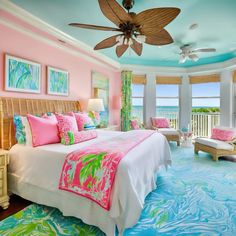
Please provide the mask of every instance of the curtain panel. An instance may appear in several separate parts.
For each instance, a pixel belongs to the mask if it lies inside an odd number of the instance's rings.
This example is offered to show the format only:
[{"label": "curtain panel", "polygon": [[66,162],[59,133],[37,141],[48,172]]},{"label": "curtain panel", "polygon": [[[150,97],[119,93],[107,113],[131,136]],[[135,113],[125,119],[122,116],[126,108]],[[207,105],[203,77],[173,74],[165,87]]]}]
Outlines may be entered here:
[{"label": "curtain panel", "polygon": [[131,111],[132,107],[132,99],[131,101],[132,92],[131,88],[132,82],[132,72],[130,71],[124,71],[121,73],[122,85],[122,100],[121,119],[121,129],[122,131],[126,131],[130,130]]}]

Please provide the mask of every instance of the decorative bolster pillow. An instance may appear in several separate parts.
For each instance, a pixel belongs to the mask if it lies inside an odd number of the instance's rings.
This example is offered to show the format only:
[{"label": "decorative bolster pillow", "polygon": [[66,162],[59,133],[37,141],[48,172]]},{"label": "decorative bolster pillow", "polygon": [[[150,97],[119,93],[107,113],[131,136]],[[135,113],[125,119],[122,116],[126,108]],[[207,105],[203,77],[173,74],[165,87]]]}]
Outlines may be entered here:
[{"label": "decorative bolster pillow", "polygon": [[223,141],[233,141],[231,140],[235,139],[236,135],[236,130],[232,128],[233,129],[225,128],[227,129],[221,128],[216,128],[216,127],[212,129],[212,133],[211,138],[214,139],[215,139]]},{"label": "decorative bolster pillow", "polygon": [[167,118],[161,117],[155,117],[151,118],[152,120],[152,124],[154,127],[161,128],[170,128],[169,120]]},{"label": "decorative bolster pillow", "polygon": [[58,123],[55,117],[56,116],[38,117],[31,115],[27,115],[28,120],[31,128],[32,136],[32,142],[34,147],[43,145],[55,143],[59,143],[60,141],[58,129],[57,124]]},{"label": "decorative bolster pillow", "polygon": [[92,139],[96,138],[97,136],[97,131],[95,130],[90,130],[86,131],[74,131],[76,132],[68,131],[61,134],[62,135],[61,139],[61,143],[65,145],[70,145],[86,141]]}]

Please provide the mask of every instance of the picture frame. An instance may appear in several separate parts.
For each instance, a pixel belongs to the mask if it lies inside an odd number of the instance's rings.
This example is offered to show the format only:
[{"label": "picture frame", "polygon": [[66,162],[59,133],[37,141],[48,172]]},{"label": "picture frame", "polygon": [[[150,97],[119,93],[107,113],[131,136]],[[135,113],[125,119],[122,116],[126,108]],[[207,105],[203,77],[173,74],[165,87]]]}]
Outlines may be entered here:
[{"label": "picture frame", "polygon": [[47,94],[51,95],[68,96],[69,94],[69,72],[65,70],[60,69],[49,66],[47,68]]},{"label": "picture frame", "polygon": [[20,92],[33,93],[40,93],[41,91],[41,64],[25,59],[18,57],[6,54],[5,57],[5,90],[8,91]]},{"label": "picture frame", "polygon": [[105,111],[100,112],[100,116],[101,122],[102,125],[107,126],[109,123],[109,78],[105,75],[99,72],[93,71],[92,72],[92,92],[91,97],[94,98],[99,98],[103,99],[103,100]]}]

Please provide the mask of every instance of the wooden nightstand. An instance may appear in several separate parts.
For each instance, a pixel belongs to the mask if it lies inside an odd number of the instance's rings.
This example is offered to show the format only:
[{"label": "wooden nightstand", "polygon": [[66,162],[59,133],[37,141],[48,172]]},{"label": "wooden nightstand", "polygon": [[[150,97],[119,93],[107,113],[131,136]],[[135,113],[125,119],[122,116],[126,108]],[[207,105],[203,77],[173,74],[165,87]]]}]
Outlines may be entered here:
[{"label": "wooden nightstand", "polygon": [[0,207],[1,205],[3,209],[7,209],[9,205],[9,197],[7,193],[7,166],[9,163],[9,156],[8,151],[1,149],[0,150]]},{"label": "wooden nightstand", "polygon": [[119,126],[117,125],[109,125],[108,127],[100,128],[97,130],[101,130],[112,131],[120,131],[119,128]]}]

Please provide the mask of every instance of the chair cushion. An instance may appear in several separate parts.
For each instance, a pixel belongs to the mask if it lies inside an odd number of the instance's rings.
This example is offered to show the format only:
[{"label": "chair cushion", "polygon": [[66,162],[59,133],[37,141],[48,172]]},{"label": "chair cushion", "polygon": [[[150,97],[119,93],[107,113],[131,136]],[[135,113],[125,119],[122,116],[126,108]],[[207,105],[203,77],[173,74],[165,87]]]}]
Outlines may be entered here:
[{"label": "chair cushion", "polygon": [[206,138],[196,138],[195,142],[198,143],[211,147],[218,149],[229,150],[233,150],[233,146],[230,144],[226,142],[214,139]]},{"label": "chair cushion", "polygon": [[223,141],[233,141],[231,140],[235,139],[236,135],[236,129],[232,128],[222,127],[216,127],[212,129],[212,133],[211,138],[214,139],[220,140]]},{"label": "chair cushion", "polygon": [[153,117],[151,118],[152,124],[153,126],[157,128],[170,128],[170,124],[168,119],[164,117]]},{"label": "chair cushion", "polygon": [[163,134],[164,135],[179,135],[179,133],[176,129],[172,128],[159,128],[158,131],[159,132]]}]

